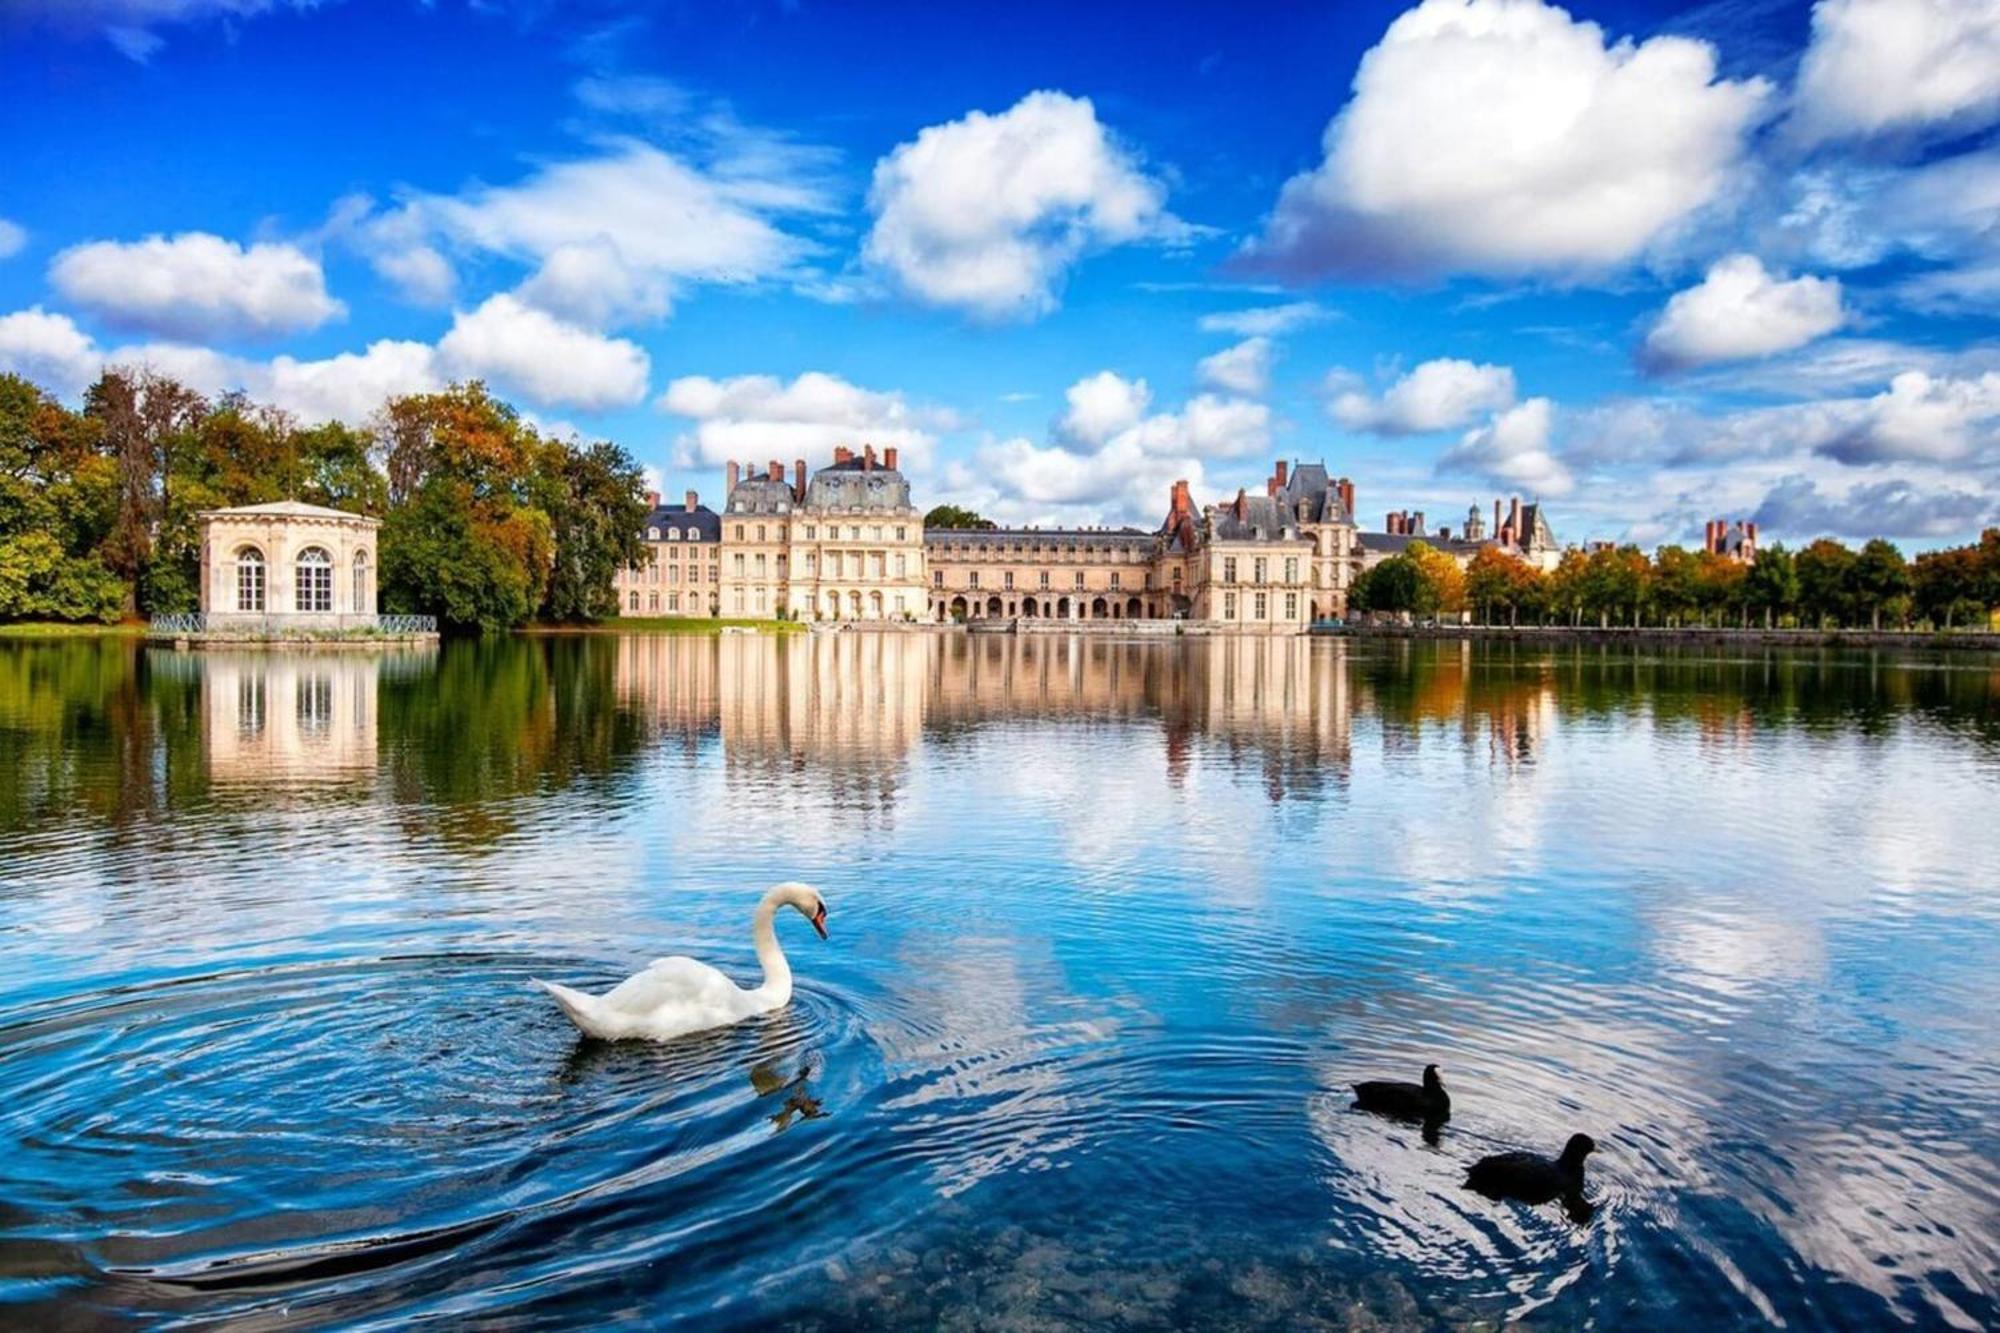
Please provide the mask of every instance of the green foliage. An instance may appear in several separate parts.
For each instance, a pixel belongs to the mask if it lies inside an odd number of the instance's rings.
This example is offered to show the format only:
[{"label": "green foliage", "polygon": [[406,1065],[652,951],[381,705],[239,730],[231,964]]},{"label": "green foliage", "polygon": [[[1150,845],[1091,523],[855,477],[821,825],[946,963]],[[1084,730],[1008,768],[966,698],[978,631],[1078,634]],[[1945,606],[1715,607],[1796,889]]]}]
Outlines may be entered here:
[{"label": "green foliage", "polygon": [[0,620],[117,621],[124,601],[124,590],[118,578],[93,556],[69,556],[52,533],[27,531],[0,538]]},{"label": "green foliage", "polygon": [[1855,561],[1854,553],[1841,543],[1828,537],[1813,542],[1798,554],[1795,563],[1799,587],[1799,603],[1802,617],[1815,628],[1829,623],[1846,624],[1851,616],[1852,571]]},{"label": "green foliage", "polygon": [[1775,624],[1780,617],[1790,613],[1801,603],[1801,588],[1795,558],[1781,542],[1758,551],[1754,564],[1746,575],[1744,593],[1749,606],[1762,612],[1767,626]]},{"label": "green foliage", "polygon": [[1906,619],[1912,587],[1910,572],[1901,552],[1893,543],[1878,538],[1867,542],[1849,570],[1849,598],[1857,613],[1869,615],[1872,628],[1879,628],[1885,614],[1898,621]]},{"label": "green foliage", "polygon": [[649,549],[640,535],[648,510],[642,494],[642,469],[624,450],[608,442],[580,449],[558,444],[546,452],[537,489],[553,528],[554,562],[540,613],[545,620],[568,622],[605,618],[619,613],[611,581],[618,570],[650,559]]},{"label": "green foliage", "polygon": [[980,516],[976,512],[954,505],[942,504],[935,507],[924,516],[923,525],[927,528],[959,530],[990,530],[996,528],[997,524]]}]

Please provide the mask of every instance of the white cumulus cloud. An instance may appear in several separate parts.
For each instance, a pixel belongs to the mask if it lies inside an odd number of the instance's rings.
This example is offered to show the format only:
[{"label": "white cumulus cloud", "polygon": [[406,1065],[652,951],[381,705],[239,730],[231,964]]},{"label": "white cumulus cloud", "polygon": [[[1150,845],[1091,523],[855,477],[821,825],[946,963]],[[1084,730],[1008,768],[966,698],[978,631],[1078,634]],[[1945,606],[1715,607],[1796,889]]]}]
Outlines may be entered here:
[{"label": "white cumulus cloud", "polygon": [[1339,392],[1329,403],[1329,412],[1337,422],[1349,428],[1385,435],[1410,435],[1462,427],[1482,413],[1504,409],[1514,402],[1516,387],[1511,367],[1474,363],[1463,359],[1443,358],[1422,363],[1375,397],[1356,391]]},{"label": "white cumulus cloud", "polygon": [[1203,386],[1253,397],[1263,394],[1269,386],[1274,344],[1269,337],[1259,336],[1250,338],[1202,359],[1197,365],[1197,378]]},{"label": "white cumulus cloud", "polygon": [[66,315],[48,312],[37,306],[0,317],[0,368],[33,381],[61,397],[74,397],[94,380],[103,362],[92,340]]},{"label": "white cumulus cloud", "polygon": [[793,460],[804,457],[814,467],[826,465],[836,444],[858,449],[867,444],[900,449],[899,468],[921,471],[928,465],[939,432],[958,425],[953,413],[912,404],[899,392],[871,390],[824,372],[805,372],[788,383],[770,375],[745,375],[722,379],[696,375],[675,379],[655,403],[663,411],[692,420],[694,428],[675,445],[680,466],[718,466],[732,459],[762,465],[775,458],[789,469]]},{"label": "white cumulus cloud", "polygon": [[1128,379],[1108,370],[1098,372],[1074,383],[1066,392],[1067,410],[1058,425],[1059,432],[1069,438],[1090,445],[1097,445],[1134,426],[1143,418],[1153,396],[1145,379]]},{"label": "white cumulus cloud", "polygon": [[627,406],[642,399],[646,391],[650,362],[644,350],[628,340],[607,337],[558,319],[505,293],[491,297],[471,312],[459,312],[437,347],[440,361],[452,376],[488,379],[505,392],[516,392],[544,406],[564,405],[589,410]]},{"label": "white cumulus cloud", "polygon": [[51,263],[49,277],[59,293],[113,327],[176,337],[269,337],[314,328],[344,313],[343,304],[328,295],[319,259],[288,243],[260,242],[246,247],[210,233],[191,232],[169,237],[155,235],[136,242],[94,241],[66,248]]},{"label": "white cumulus cloud", "polygon": [[999,115],[975,111],[958,120],[927,128],[877,162],[868,202],[875,219],[862,248],[865,263],[915,300],[991,318],[1038,316],[1056,308],[1058,284],[1087,249],[1184,234],[1186,228],[1164,211],[1165,190],[1108,132],[1088,99],[1039,90]]},{"label": "white cumulus cloud", "polygon": [[266,361],[234,356],[206,347],[162,341],[103,349],[66,316],[36,307],[0,317],[0,369],[25,376],[65,399],[75,400],[108,365],[147,368],[177,379],[209,397],[240,389],[258,401],[287,410],[309,425],[332,419],[362,425],[388,397],[437,389],[443,382],[432,347],[424,343],[380,340],[358,353],[342,353],[326,359],[304,360],[282,355]]},{"label": "white cumulus cloud", "polygon": [[1963,132],[2000,120],[2000,5],[1991,0],[1819,0],[1813,11],[1813,37],[1801,64],[1790,130],[1805,143],[1918,131],[1939,127]]},{"label": "white cumulus cloud", "polygon": [[1721,192],[1767,99],[1763,82],[1718,80],[1713,48],[1677,35],[1608,42],[1602,29],[1538,0],[1428,0],[1398,17],[1360,64],[1351,101],[1325,130],[1323,163],[1287,182],[1265,232],[1247,255],[1252,264],[1295,279],[1337,274],[1424,276],[1453,272],[1572,275],[1604,270],[1626,261]]},{"label": "white cumulus cloud", "polygon": [[1974,377],[1935,376],[1918,369],[1895,375],[1887,390],[1872,397],[1817,448],[1819,452],[1849,464],[1901,461],[1951,462],[1982,451],[2000,450],[2000,371]]},{"label": "white cumulus cloud", "polygon": [[816,246],[784,226],[793,216],[825,214],[831,206],[813,156],[804,152],[775,152],[743,133],[719,134],[677,152],[631,136],[607,139],[593,156],[545,164],[515,183],[473,186],[457,194],[417,193],[391,209],[352,220],[350,235],[377,270],[413,300],[430,305],[448,295],[456,278],[451,255],[491,256],[524,266],[529,274],[516,296],[565,320],[602,328],[656,320],[668,312],[675,289],[687,283],[746,284],[792,271]]},{"label": "white cumulus cloud", "polygon": [[1506,486],[1524,490],[1536,496],[1563,496],[1573,489],[1573,476],[1549,448],[1554,408],[1549,398],[1535,397],[1496,415],[1489,423],[1469,432],[1439,460],[1440,471],[1466,471]]},{"label": "white cumulus cloud", "polygon": [[1646,337],[1642,357],[1651,368],[1668,370],[1763,357],[1795,349],[1838,329],[1846,319],[1839,280],[1806,276],[1785,280],[1771,275],[1754,255],[1736,254],[1713,263],[1701,284],[1673,295]]}]

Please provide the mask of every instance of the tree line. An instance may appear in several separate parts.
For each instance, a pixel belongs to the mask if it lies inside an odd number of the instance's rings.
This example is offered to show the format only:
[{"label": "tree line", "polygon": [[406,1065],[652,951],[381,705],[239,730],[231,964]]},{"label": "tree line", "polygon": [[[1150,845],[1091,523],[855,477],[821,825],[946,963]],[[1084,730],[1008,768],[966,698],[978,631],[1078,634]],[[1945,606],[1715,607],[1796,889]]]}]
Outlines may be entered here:
[{"label": "tree line", "polygon": [[1407,613],[1422,617],[1470,612],[1480,623],[1598,625],[1893,628],[1986,627],[2000,602],[2000,528],[1986,529],[1977,543],[1921,554],[1912,562],[1890,541],[1875,538],[1856,550],[1830,537],[1816,540],[1795,553],[1779,543],[1764,549],[1747,565],[1712,552],[1662,545],[1650,557],[1633,545],[1568,550],[1554,570],[1543,570],[1496,547],[1482,547],[1463,569],[1446,553],[1420,540],[1362,573],[1349,590],[1349,607],[1354,612]]},{"label": "tree line", "polygon": [[615,443],[555,439],[539,433],[477,381],[387,401],[365,429],[331,422],[311,426],[235,392],[211,400],[169,377],[145,370],[110,369],[91,385],[74,411],[26,378],[0,374],[0,620],[101,621],[198,609],[199,515],[203,510],[290,499],[381,518],[378,603],[385,612],[434,615],[450,631],[497,630],[537,619],[571,622],[614,614],[613,574],[648,555],[640,534],[646,512],[640,467]]}]

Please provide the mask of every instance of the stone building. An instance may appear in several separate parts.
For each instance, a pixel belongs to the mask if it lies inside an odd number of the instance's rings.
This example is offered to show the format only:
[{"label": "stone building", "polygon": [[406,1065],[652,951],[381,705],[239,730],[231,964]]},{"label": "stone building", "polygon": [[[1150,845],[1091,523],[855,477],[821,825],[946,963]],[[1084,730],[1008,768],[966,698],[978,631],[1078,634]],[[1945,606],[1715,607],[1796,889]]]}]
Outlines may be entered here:
[{"label": "stone building", "polygon": [[1384,531],[1357,533],[1361,559],[1359,568],[1372,568],[1383,560],[1404,552],[1412,543],[1420,541],[1450,556],[1463,568],[1482,548],[1493,547],[1516,557],[1545,572],[1559,565],[1563,550],[1554,537],[1543,506],[1537,502],[1524,505],[1516,495],[1504,510],[1500,499],[1493,500],[1493,524],[1489,531],[1477,503],[1469,508],[1464,526],[1455,534],[1447,525],[1431,530],[1422,511],[1393,511],[1386,515]]},{"label": "stone building", "polygon": [[[1422,536],[1467,562],[1485,538],[1475,509],[1471,526],[1481,532],[1460,541],[1424,534],[1422,515],[1392,515],[1389,534],[1361,534],[1356,526],[1354,483],[1331,476],[1323,463],[1277,461],[1262,493],[1197,508],[1186,481],[1175,482],[1159,527],[926,529],[894,450],[836,448],[831,464],[809,474],[807,464],[726,465],[727,499],[719,517],[700,507],[691,491],[684,506],[655,508],[647,523],[653,563],[622,572],[617,583],[623,613],[779,617],[816,621],[1189,620],[1244,632],[1297,633],[1319,619],[1346,615],[1348,591],[1362,569]],[[1506,545],[1553,565],[1558,554],[1539,506],[1516,502],[1504,520],[1496,502],[1494,519]]]},{"label": "stone building", "polygon": [[782,615],[801,620],[917,620],[926,612],[922,515],[912,503],[909,484],[897,468],[897,449],[889,448],[879,457],[871,444],[858,454],[844,447],[835,450],[833,463],[808,476],[805,460],[796,460],[791,482],[775,459],[763,473],[743,474],[735,462],[728,465],[729,496],[723,513],[723,615],[758,618]]},{"label": "stone building", "polygon": [[697,491],[688,490],[683,505],[661,505],[658,491],[647,493],[649,508],[643,535],[651,560],[617,571],[612,583],[621,614],[628,616],[711,616],[719,614],[721,570],[721,517],[700,503]]},{"label": "stone building", "polygon": [[1747,565],[1755,562],[1758,548],[1757,525],[1754,521],[1740,521],[1733,523],[1725,519],[1714,519],[1705,524],[1704,549],[1709,553],[1721,556],[1734,563]]},{"label": "stone building", "polygon": [[377,624],[376,590],[379,519],[293,500],[205,511],[198,516],[200,535],[199,607],[210,629],[327,631],[372,628]]}]

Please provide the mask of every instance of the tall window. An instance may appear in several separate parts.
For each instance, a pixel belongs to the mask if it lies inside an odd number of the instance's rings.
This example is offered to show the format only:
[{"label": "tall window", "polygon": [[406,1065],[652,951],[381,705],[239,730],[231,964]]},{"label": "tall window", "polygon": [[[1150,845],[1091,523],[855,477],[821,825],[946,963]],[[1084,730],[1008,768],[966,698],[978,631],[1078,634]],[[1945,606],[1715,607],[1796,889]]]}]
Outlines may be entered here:
[{"label": "tall window", "polygon": [[1225,557],[1223,564],[1223,581],[1233,583],[1236,579],[1236,559],[1232,557]]},{"label": "tall window", "polygon": [[1285,616],[1288,621],[1296,620],[1298,615],[1298,593],[1288,591],[1285,595]]},{"label": "tall window", "polygon": [[1254,595],[1254,619],[1261,621],[1267,618],[1267,595],[1261,591]]},{"label": "tall window", "polygon": [[1005,589],[1012,591],[1014,587],[1014,571],[1008,570],[1003,573],[1003,581]]},{"label": "tall window", "polygon": [[351,607],[356,614],[366,614],[370,611],[368,555],[365,551],[356,553],[354,557]]},{"label": "tall window", "polygon": [[265,565],[263,555],[255,548],[246,546],[237,551],[237,610],[247,612],[261,612],[265,610]]},{"label": "tall window", "polygon": [[1120,577],[1119,572],[1114,570],[1110,575],[1110,581],[1109,585],[1111,589],[1115,590],[1120,587]]},{"label": "tall window", "polygon": [[980,587],[979,578],[979,573],[976,569],[969,572],[969,588],[976,589]]},{"label": "tall window", "polygon": [[1259,583],[1265,582],[1267,577],[1267,562],[1265,558],[1260,557],[1253,560],[1253,581]]},{"label": "tall window", "polygon": [[1039,577],[1038,579],[1040,588],[1045,589],[1049,588],[1050,584],[1050,576],[1048,571],[1039,571]]},{"label": "tall window", "polygon": [[1284,570],[1284,578],[1287,583],[1296,582],[1298,577],[1298,562],[1296,557],[1289,557],[1285,559]]},{"label": "tall window", "polygon": [[944,573],[941,569],[933,571],[933,577],[934,587],[943,587],[944,581]]},{"label": "tall window", "polygon": [[333,571],[331,557],[322,547],[309,547],[297,558],[295,599],[297,612],[330,612],[333,608]]},{"label": "tall window", "polygon": [[1223,615],[1225,620],[1232,620],[1236,618],[1236,609],[1237,595],[1233,592],[1224,594],[1223,605]]},{"label": "tall window", "polygon": [[1085,586],[1085,575],[1083,571],[1076,571],[1074,575],[1074,587],[1081,591]]},{"label": "tall window", "polygon": [[906,575],[906,556],[900,553],[895,556],[895,570],[896,574],[899,578]]}]

